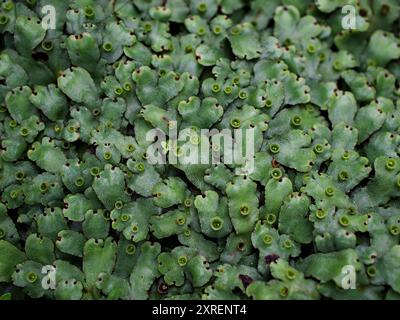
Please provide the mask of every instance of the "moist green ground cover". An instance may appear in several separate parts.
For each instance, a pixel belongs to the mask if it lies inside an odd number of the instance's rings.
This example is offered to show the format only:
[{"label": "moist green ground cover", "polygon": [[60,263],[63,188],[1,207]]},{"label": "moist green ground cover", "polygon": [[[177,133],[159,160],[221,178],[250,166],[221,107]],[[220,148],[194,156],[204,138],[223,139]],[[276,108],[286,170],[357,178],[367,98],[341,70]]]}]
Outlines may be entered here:
[{"label": "moist green ground cover", "polygon": [[[0,65],[0,298],[10,299],[400,299],[400,163],[399,154],[400,136],[400,6],[398,0],[134,0],[37,0],[15,1],[1,1],[0,18],[1,48]],[[156,128],[166,131],[187,129],[192,133],[187,141],[164,141],[163,152],[181,158],[183,148],[201,143],[200,129],[252,129],[254,133],[254,170],[241,175],[248,162],[211,164],[149,163],[147,132]],[[222,145],[210,146],[221,151]]]}]

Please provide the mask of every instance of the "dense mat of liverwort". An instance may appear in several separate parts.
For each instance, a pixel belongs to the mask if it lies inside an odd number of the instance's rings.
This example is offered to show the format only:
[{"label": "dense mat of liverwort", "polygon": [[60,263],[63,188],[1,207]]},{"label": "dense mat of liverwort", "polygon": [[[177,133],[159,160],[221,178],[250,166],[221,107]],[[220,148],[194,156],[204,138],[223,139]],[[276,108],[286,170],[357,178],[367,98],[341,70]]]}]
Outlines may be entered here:
[{"label": "dense mat of liverwort", "polygon": [[[400,299],[400,136],[400,5],[398,0],[96,0],[2,0],[0,6],[0,299]],[[202,133],[207,129],[226,133],[218,139]],[[201,145],[201,154],[207,161],[196,161],[193,153]],[[164,161],[156,161],[150,151],[156,150]],[[220,153],[220,161],[210,161],[213,154]],[[149,132],[162,135],[149,139]],[[186,162],[188,153],[194,161]]]}]

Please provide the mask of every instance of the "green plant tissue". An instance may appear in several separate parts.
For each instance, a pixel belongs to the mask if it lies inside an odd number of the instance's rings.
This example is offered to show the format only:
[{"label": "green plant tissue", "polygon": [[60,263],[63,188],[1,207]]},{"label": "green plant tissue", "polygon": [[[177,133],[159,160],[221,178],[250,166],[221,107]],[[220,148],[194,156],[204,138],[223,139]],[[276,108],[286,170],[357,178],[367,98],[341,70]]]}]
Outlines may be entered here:
[{"label": "green plant tissue", "polygon": [[79,0],[1,0],[0,11],[0,300],[21,299],[88,300],[158,300],[241,299],[273,300],[310,299],[400,299],[400,2],[396,0]]}]

